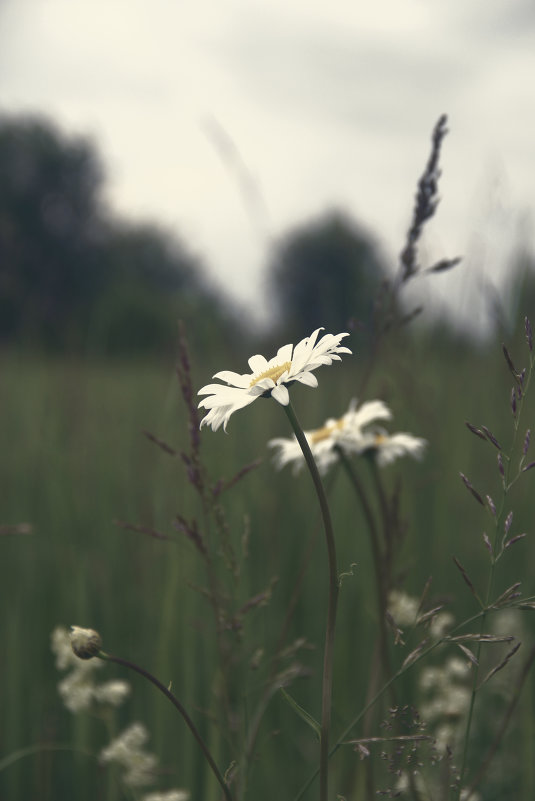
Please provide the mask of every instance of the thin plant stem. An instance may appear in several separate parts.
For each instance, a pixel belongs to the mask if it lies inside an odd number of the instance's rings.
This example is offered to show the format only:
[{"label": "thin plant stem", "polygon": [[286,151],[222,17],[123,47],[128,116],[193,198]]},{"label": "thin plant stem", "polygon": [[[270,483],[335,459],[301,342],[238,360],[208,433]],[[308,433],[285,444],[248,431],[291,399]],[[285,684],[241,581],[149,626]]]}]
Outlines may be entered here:
[{"label": "thin plant stem", "polygon": [[320,801],[328,801],[329,742],[331,719],[333,672],[335,630],[339,584],[336,555],[336,549],[332,524],[327,498],[319,472],[304,432],[298,421],[292,406],[289,404],[284,407],[289,420],[301,449],[315,487],[321,511],[324,527],[327,548],[328,562],[329,584],[323,667],[321,728],[320,741]]},{"label": "thin plant stem", "polygon": [[515,693],[507,708],[495,738],[488,751],[475,777],[472,781],[467,792],[466,801],[468,801],[491,764],[497,750],[508,726],[519,699],[521,691],[529,673],[535,661],[535,645],[531,650],[522,670]]},{"label": "thin plant stem", "polygon": [[[441,644],[462,628],[480,619],[483,615],[483,610],[479,612],[454,627],[449,633],[447,638],[438,639],[425,648],[407,664],[402,665],[399,669],[365,705],[361,710],[350,722],[343,731],[336,742],[329,751],[328,757],[331,758],[345,742],[356,725],[363,719],[366,714],[391,686],[396,681],[410,669],[412,668],[433,651]],[[306,781],[292,801],[299,801],[304,795],[307,790],[318,775],[317,769]]]},{"label": "thin plant stem", "polygon": [[[313,553],[318,543],[317,537],[318,531],[314,530],[300,567],[300,571],[294,584],[294,589],[288,603],[282,627],[278,637],[271,663],[266,687],[258,704],[250,726],[243,750],[242,762],[244,767],[245,778],[240,781],[238,798],[244,798],[248,769],[258,736],[263,715],[271,699],[280,688],[276,681],[277,670],[281,662],[283,648],[286,641],[291,622],[299,596],[300,596],[305,575],[308,571]],[[333,472],[330,477],[330,483],[325,487],[328,493],[333,485]]]},{"label": "thin plant stem", "polygon": [[[480,633],[483,634],[487,615],[493,592],[497,559],[500,525],[503,519],[505,504],[509,491],[520,475],[520,470],[513,479],[509,480],[511,460],[515,447],[525,398],[528,391],[534,364],[534,356],[530,355],[529,368],[516,414],[513,417],[513,435],[508,454],[504,454],[505,458],[502,477],[503,489],[500,506],[495,516],[495,527],[494,540],[492,544],[492,555],[484,607],[482,611]],[[460,798],[467,766],[469,741],[469,736],[473,719],[479,671],[480,656],[482,645],[480,640],[477,647],[471,696],[464,739],[463,753],[457,797],[458,801]],[[474,781],[471,786],[471,791],[475,788]]]},{"label": "thin plant stem", "polygon": [[347,455],[341,447],[335,445],[335,450],[361,505],[369,529],[370,539],[377,575],[377,581],[381,584],[378,570],[378,566],[381,564],[382,550],[380,538],[374,518],[373,513],[361,483]]},{"label": "thin plant stem", "polygon": [[118,664],[134,671],[155,685],[180,713],[201,749],[224,794],[226,801],[233,801],[232,795],[228,786],[224,778],[220,772],[207,746],[198,731],[195,725],[183,706],[173,693],[154,676],[143,668],[128,660],[99,651],[98,658]]},{"label": "thin plant stem", "polygon": [[47,742],[42,742],[18,749],[9,754],[0,761],[0,772],[4,771],[8,767],[23,758],[44,752],[64,751],[86,756],[92,759],[96,759],[95,755],[90,751],[73,746],[67,743]]}]

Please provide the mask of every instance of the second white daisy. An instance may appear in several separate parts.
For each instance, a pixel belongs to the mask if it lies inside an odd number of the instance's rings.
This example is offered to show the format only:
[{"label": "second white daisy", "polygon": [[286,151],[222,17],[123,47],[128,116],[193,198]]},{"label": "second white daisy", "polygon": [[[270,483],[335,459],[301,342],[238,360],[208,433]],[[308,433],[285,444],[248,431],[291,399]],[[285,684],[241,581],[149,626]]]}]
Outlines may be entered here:
[{"label": "second white daisy", "polygon": [[[320,473],[325,474],[331,465],[339,459],[335,446],[347,447],[348,442],[355,446],[359,443],[365,444],[367,435],[363,431],[364,427],[377,420],[387,420],[391,418],[391,412],[384,402],[377,400],[365,402],[359,408],[354,398],[350,404],[348,411],[338,419],[328,419],[321,428],[304,432]],[[276,438],[269,441],[267,446],[276,448],[275,461],[276,465],[279,469],[288,464],[292,465],[295,474],[304,466],[304,458],[300,447],[295,437],[291,438]]]},{"label": "second white daisy", "polygon": [[[389,420],[392,416],[390,409],[380,400],[367,401],[358,407],[356,401],[352,400],[347,412],[340,419],[328,419],[321,428],[304,432],[319,470],[323,475],[339,458],[338,449],[342,449],[347,455],[370,453],[375,459],[380,467],[384,467],[405,454],[420,459],[427,444],[426,440],[407,433],[388,434],[384,429],[370,425],[379,420]],[[269,441],[268,446],[277,449],[274,459],[276,465],[279,469],[288,464],[292,465],[295,474],[304,466],[304,458],[298,441],[294,438],[276,438]]]}]

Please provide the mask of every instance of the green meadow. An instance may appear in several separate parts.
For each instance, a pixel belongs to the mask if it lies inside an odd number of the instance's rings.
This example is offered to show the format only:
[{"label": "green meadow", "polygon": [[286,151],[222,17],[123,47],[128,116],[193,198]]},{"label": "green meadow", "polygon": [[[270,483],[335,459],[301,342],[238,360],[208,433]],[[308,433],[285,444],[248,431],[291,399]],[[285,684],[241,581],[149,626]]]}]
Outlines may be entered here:
[{"label": "green meadow", "polygon": [[[125,726],[140,720],[150,732],[149,749],[159,757],[158,787],[185,787],[194,801],[215,801],[222,796],[184,722],[153,686],[116,665],[104,664],[98,679],[122,678],[131,682],[131,695],[113,714],[97,710],[72,715],[63,705],[56,686],[62,677],[50,649],[50,634],[57,625],[92,627],[101,633],[105,650],[143,666],[173,690],[193,719],[223,773],[237,756],[236,744],[251,724],[266,686],[270,654],[285,644],[277,669],[288,678],[287,690],[300,706],[319,720],[322,652],[327,584],[325,550],[317,504],[308,475],[275,470],[266,444],[270,437],[291,435],[281,406],[265,399],[232,416],[226,433],[202,429],[200,453],[213,481],[230,482],[246,465],[257,464],[217,497],[225,520],[225,538],[217,541],[179,454],[189,450],[188,415],[172,360],[73,361],[3,352],[0,363],[1,452],[0,575],[2,598],[0,717],[0,798],[51,801],[139,798],[122,786],[119,772],[98,762],[98,752]],[[498,339],[480,346],[445,332],[421,330],[389,342],[362,389],[367,357],[358,341],[347,342],[356,354],[317,372],[318,389],[292,388],[292,401],[303,428],[319,427],[326,417],[343,415],[351,398],[384,400],[394,412],[389,431],[408,431],[429,441],[423,461],[402,458],[380,472],[382,492],[399,499],[397,510],[403,537],[393,568],[400,588],[419,599],[429,578],[426,608],[444,604],[457,623],[478,613],[477,601],[452,558],[457,557],[474,587],[484,593],[490,569],[482,533],[491,535],[492,519],[459,478],[464,472],[478,493],[502,500],[496,448],[467,429],[465,421],[488,428],[507,453],[512,440],[511,377]],[[336,738],[364,706],[373,676],[373,651],[379,627],[370,544],[364,516],[344,473],[333,470],[326,483],[333,517],[341,582],[336,639],[332,737]],[[468,753],[468,776],[474,775],[491,746],[510,701],[493,686],[503,674],[518,702],[479,789],[482,799],[535,798],[533,678],[520,685],[519,673],[533,645],[532,611],[520,612],[523,647],[477,695]],[[278,689],[268,696],[250,762],[246,797],[258,801],[295,798],[317,764],[317,742],[312,731]],[[495,595],[520,580],[523,597],[534,594],[533,494],[535,473],[526,472],[508,495],[505,512],[515,508],[511,534],[528,533],[506,551],[496,567]],[[193,541],[174,525],[177,519],[196,520],[212,546],[213,561],[230,608],[241,611],[254,598],[239,627],[224,634],[232,670],[222,670],[205,568]],[[395,774],[387,775],[383,743],[364,760],[347,745],[331,758],[331,792],[352,801],[367,799],[368,763],[375,759],[376,788],[393,793]],[[198,389],[219,369],[243,370],[249,347],[237,354],[221,344],[208,352],[195,347],[195,330],[190,331],[193,388]],[[395,684],[397,704],[419,707],[417,679],[424,660],[409,668]],[[522,317],[506,344],[519,369],[529,362]],[[376,517],[383,513],[367,462],[354,464]],[[422,638],[409,630],[405,646],[388,641],[393,671]],[[235,731],[218,721],[224,680],[234,700]],[[526,396],[516,447],[516,461],[535,409],[533,390]],[[371,733],[383,737],[391,699],[387,693],[378,705]],[[443,662],[449,653],[467,658],[452,642],[425,657],[430,665]],[[486,658],[492,669],[510,648],[498,643]],[[171,445],[171,455],[143,432]],[[271,355],[281,343],[275,342],[258,351]],[[317,798],[314,782],[303,797]],[[501,614],[489,615],[489,628]],[[362,737],[360,723],[351,734]]]}]

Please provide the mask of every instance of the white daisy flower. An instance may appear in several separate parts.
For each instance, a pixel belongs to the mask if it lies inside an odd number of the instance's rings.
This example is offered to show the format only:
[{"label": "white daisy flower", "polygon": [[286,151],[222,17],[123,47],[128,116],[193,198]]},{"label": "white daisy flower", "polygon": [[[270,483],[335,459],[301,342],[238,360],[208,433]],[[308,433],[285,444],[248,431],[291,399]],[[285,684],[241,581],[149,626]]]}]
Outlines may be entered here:
[{"label": "white daisy flower", "polygon": [[[345,441],[349,439],[360,442],[364,438],[363,427],[376,420],[391,418],[391,413],[387,406],[381,401],[377,400],[366,402],[358,408],[356,399],[352,399],[348,410],[340,419],[328,419],[321,428],[304,432],[320,473],[324,474],[338,458],[335,448],[336,444],[343,447]],[[276,438],[269,441],[267,446],[279,449],[275,456],[275,464],[279,469],[291,463],[295,474],[306,464],[299,444],[295,436],[292,438]]]},{"label": "white daisy flower", "polygon": [[228,386],[220,384],[208,384],[199,390],[198,395],[208,395],[199,404],[199,408],[209,409],[208,413],[201,422],[201,427],[208,424],[214,432],[223,424],[225,431],[229,419],[234,412],[249,405],[260,396],[271,396],[282,405],[289,405],[289,394],[286,385],[296,381],[314,388],[319,384],[312,372],[322,365],[329,365],[335,360],[340,360],[339,354],[352,352],[338,343],[349,334],[343,333],[336,335],[326,334],[316,343],[320,328],[294,346],[290,343],[278,349],[277,355],[268,361],[263,355],[254,355],[247,361],[252,373],[240,374],[230,371],[217,372],[213,377],[225,382]]}]

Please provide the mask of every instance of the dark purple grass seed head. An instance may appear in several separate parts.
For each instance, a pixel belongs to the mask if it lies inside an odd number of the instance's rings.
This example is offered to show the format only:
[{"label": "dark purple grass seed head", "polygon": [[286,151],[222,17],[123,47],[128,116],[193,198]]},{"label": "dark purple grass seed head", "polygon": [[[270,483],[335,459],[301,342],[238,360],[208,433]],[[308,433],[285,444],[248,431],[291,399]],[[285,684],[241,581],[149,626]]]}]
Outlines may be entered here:
[{"label": "dark purple grass seed head", "polygon": [[447,115],[441,115],[433,131],[431,153],[423,174],[419,180],[411,225],[407,235],[407,240],[400,256],[402,268],[402,280],[405,281],[418,272],[417,254],[416,247],[426,221],[434,215],[439,201],[438,193],[438,180],[440,176],[440,170],[438,165],[443,137],[447,134]]},{"label": "dark purple grass seed head", "polygon": [[[523,533],[515,536],[510,539],[506,542],[504,548],[508,548],[515,543],[525,538],[527,533]],[[516,594],[518,595],[511,596],[511,598],[516,597],[520,594]]]},{"label": "dark purple grass seed head", "polygon": [[483,500],[481,496],[473,486],[469,479],[461,472],[460,471],[460,475],[461,479],[466,487],[473,496],[481,505],[485,505]]},{"label": "dark purple grass seed head", "polygon": [[487,504],[488,504],[490,510],[494,517],[496,517],[497,510],[494,502],[492,498],[488,495],[486,495]]},{"label": "dark purple grass seed head", "polygon": [[513,517],[513,511],[511,510],[508,514],[505,521],[504,526],[505,534],[507,534],[508,533],[512,523]]},{"label": "dark purple grass seed head", "polygon": [[474,425],[467,421],[465,421],[465,424],[468,429],[474,434],[480,438],[484,440],[486,440],[485,434],[484,434],[482,430],[478,428]]},{"label": "dark purple grass seed head", "polygon": [[517,407],[516,394],[514,386],[511,391],[511,407],[513,415],[514,416],[516,417]]},{"label": "dark purple grass seed head", "polygon": [[533,348],[533,339],[531,323],[526,315],[525,319],[525,323],[526,339],[530,352],[532,352]]},{"label": "dark purple grass seed head", "polygon": [[530,440],[530,429],[527,429],[524,441],[523,450],[523,455],[526,456],[529,448]]},{"label": "dark purple grass seed head", "polygon": [[486,426],[483,425],[481,426],[482,430],[488,439],[497,449],[501,451],[502,449],[494,435],[492,433]]},{"label": "dark purple grass seed head", "polygon": [[507,364],[511,373],[516,380],[518,377],[518,373],[515,367],[506,345],[502,342],[502,350]]}]

